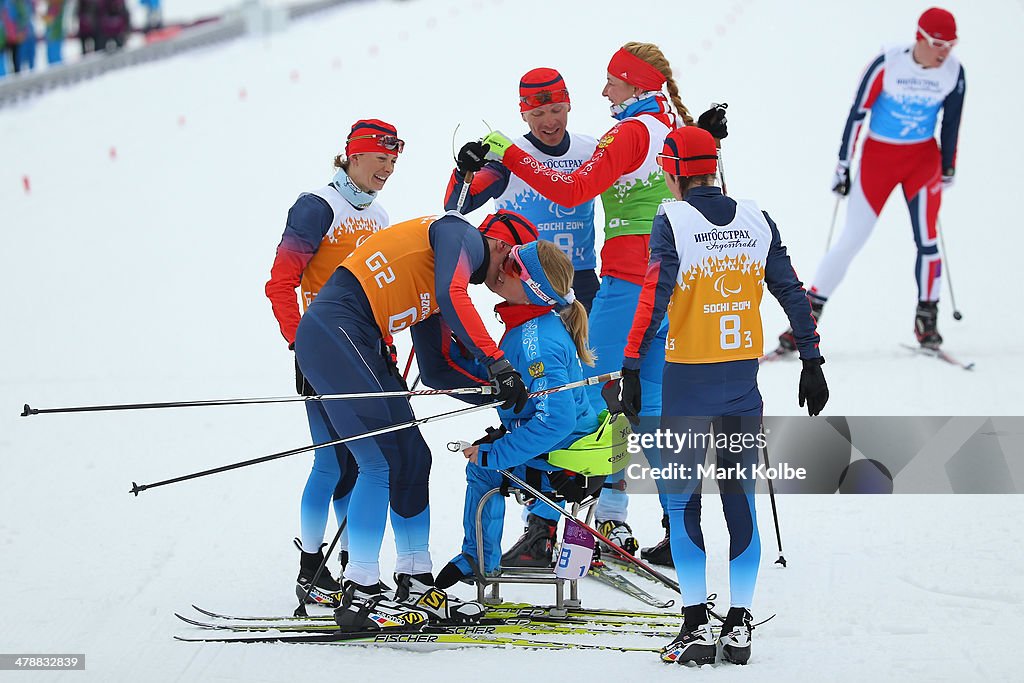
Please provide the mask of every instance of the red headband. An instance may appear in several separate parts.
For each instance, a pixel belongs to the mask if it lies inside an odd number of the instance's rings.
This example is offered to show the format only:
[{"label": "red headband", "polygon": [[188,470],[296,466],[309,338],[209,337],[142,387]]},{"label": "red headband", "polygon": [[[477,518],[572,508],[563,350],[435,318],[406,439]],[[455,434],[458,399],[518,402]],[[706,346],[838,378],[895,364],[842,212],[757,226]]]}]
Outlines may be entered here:
[{"label": "red headband", "polygon": [[645,91],[659,91],[666,82],[665,76],[657,69],[642,59],[631,53],[624,48],[620,48],[611,58],[607,69],[609,74]]}]

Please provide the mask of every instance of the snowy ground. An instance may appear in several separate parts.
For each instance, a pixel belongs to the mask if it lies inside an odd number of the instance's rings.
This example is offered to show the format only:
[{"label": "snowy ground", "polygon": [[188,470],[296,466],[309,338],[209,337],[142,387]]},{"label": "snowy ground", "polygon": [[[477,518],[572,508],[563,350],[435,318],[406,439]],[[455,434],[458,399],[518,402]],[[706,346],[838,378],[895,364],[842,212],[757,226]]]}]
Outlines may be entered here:
[{"label": "snowy ground", "polygon": [[[19,418],[20,407],[289,394],[292,364],[262,291],[288,206],[299,192],[323,184],[352,120],[373,115],[395,123],[409,146],[381,199],[395,221],[440,210],[456,123],[460,142],[484,130],[481,118],[510,134],[524,129],[516,110],[516,84],[523,71],[542,64],[560,68],[573,94],[571,129],[599,134],[611,125],[601,90],[608,55],[628,39],[658,42],[673,62],[685,103],[698,113],[712,101],[728,101],[731,134],[724,148],[731,194],[757,198],[779,223],[800,274],[810,280],[823,250],[834,201],[828,188],[841,129],[860,71],[882,42],[909,40],[922,4],[872,0],[857,5],[751,0],[699,9],[676,2],[617,3],[522,0],[422,0],[362,4],[315,16],[268,40],[242,41],[97,78],[0,113],[0,214],[3,228],[0,357],[0,652],[79,652],[88,655],[85,674],[12,674],[9,679],[264,681],[314,679],[328,674],[432,681],[470,675],[500,680],[552,674],[591,680],[617,669],[633,679],[679,676],[906,680],[1011,679],[1012,618],[1024,598],[1018,496],[783,497],[779,502],[788,569],[776,567],[769,501],[759,501],[764,560],[754,613],[780,616],[757,632],[752,666],[687,672],[665,668],[653,656],[486,650],[411,654],[353,648],[197,646],[172,641],[179,627],[172,613],[193,603],[226,610],[273,612],[291,609],[298,499],[310,462],[304,455],[129,497],[131,481],[148,482],[309,443],[302,408],[295,405]],[[941,212],[962,322],[954,323],[945,299],[940,324],[950,350],[979,364],[974,374],[905,354],[898,344],[913,339],[913,244],[901,197],[894,198],[830,307],[821,330],[834,415],[1021,415],[1019,344],[1024,328],[1011,284],[1024,238],[1005,217],[1020,180],[1021,143],[998,122],[1024,102],[1021,90],[1006,84],[1005,52],[1021,28],[1021,2],[947,3],[958,17],[969,84],[956,184]],[[493,417],[476,415],[423,430],[434,450],[432,550],[437,567],[454,555],[460,539],[462,460],[445,452],[444,441],[476,435]],[[796,414],[797,364],[777,363],[763,369],[761,383],[768,414]],[[727,595],[725,525],[709,498],[705,525],[711,590]],[[640,496],[633,502],[633,526],[645,546],[660,537],[656,500]],[[582,588],[585,604],[630,607],[629,599],[589,583]],[[784,325],[779,307],[768,301],[763,310],[769,337]],[[455,407],[448,399],[425,399],[415,405],[420,416]],[[546,600],[541,590],[507,588],[508,597]],[[506,537],[514,537],[520,521],[509,513]],[[393,561],[393,545],[385,540],[383,566]]]}]

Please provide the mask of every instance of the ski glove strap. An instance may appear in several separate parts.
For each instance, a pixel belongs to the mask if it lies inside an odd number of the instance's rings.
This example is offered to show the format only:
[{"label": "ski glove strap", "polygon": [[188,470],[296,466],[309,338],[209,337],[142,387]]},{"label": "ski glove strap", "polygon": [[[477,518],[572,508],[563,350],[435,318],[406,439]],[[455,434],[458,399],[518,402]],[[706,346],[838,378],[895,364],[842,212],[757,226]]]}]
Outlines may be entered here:
[{"label": "ski glove strap", "polygon": [[485,158],[491,160],[502,161],[506,150],[514,144],[509,138],[499,131],[493,131],[481,140],[481,143],[489,148]]},{"label": "ski glove strap", "polygon": [[642,407],[642,390],[640,380],[640,373],[638,369],[622,368],[621,375],[621,404],[623,412],[629,420],[632,425],[639,425],[639,414]]},{"label": "ski glove strap", "polygon": [[698,119],[697,125],[712,134],[712,136],[718,140],[722,140],[728,136],[726,113],[727,104],[723,103],[721,104],[715,104],[709,109],[700,115]]},{"label": "ski glove strap", "polygon": [[514,369],[505,357],[491,363],[488,369],[489,377],[497,390],[497,400],[502,401],[501,408],[506,410],[512,408],[515,413],[521,412],[524,408],[529,397],[528,392],[519,373]]},{"label": "ski glove strap", "polygon": [[478,141],[472,141],[465,144],[460,150],[457,157],[457,167],[459,172],[465,177],[470,174],[478,172],[486,163],[486,156],[490,149],[489,145],[483,143]]}]

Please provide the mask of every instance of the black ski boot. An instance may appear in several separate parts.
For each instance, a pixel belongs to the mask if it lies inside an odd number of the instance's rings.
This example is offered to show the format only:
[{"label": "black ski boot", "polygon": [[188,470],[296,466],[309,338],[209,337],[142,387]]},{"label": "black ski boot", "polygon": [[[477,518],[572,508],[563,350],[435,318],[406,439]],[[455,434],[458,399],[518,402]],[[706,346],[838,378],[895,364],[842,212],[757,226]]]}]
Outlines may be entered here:
[{"label": "black ski boot", "polygon": [[[597,521],[597,530],[604,536],[634,557],[639,549],[639,545],[633,534],[631,527],[624,521],[613,520]],[[620,555],[620,553],[601,541],[597,541],[602,551],[614,558]]]},{"label": "black ski boot", "polygon": [[392,600],[381,589],[383,584],[379,582],[373,586],[364,586],[351,582],[346,582],[340,606],[334,611],[334,619],[342,632],[351,632],[365,630],[382,630],[394,628],[414,629],[427,624],[429,618],[426,612]]},{"label": "black ski boot", "polygon": [[556,524],[546,519],[529,513],[524,533],[510,549],[501,556],[501,567],[551,567],[553,563],[553,548],[556,541]]},{"label": "black ski boot", "polygon": [[670,567],[674,567],[674,563],[671,552],[670,537],[670,525],[668,515],[663,515],[662,521],[662,525],[665,530],[665,536],[657,545],[641,549],[641,559],[651,564]]},{"label": "black ski boot", "polygon": [[709,624],[708,607],[705,603],[683,607],[684,623],[679,634],[670,644],[662,648],[660,656],[663,662],[683,664],[692,663],[699,665],[714,663],[717,650],[716,641]]},{"label": "black ski boot", "polygon": [[[779,350],[791,353],[797,351],[797,343],[791,326],[786,331],[779,335],[778,339],[779,343]],[[812,316],[817,324],[818,324],[823,313],[823,307],[826,301],[811,293],[807,293],[807,297],[811,307]]]},{"label": "black ski boot", "polygon": [[[310,586],[324,559],[323,546],[315,553],[307,553],[301,550],[301,543],[297,537],[294,542],[301,552],[300,559],[300,571],[296,580],[296,596],[307,604],[318,604],[328,607],[338,607],[341,602],[341,595],[342,587],[334,578],[325,566],[317,578],[310,591]],[[308,589],[309,597],[305,597]]]},{"label": "black ski boot", "polygon": [[722,646],[723,657],[729,662],[742,665],[748,662],[751,651],[752,614],[746,609],[739,607],[732,607],[729,611],[724,622],[719,638],[719,642]]},{"label": "black ski boot", "polygon": [[426,612],[431,623],[446,624],[471,624],[479,621],[484,613],[484,608],[480,603],[473,601],[464,601],[435,586],[433,576],[429,573],[412,575],[399,573],[394,576],[396,583],[395,602]]},{"label": "black ski boot", "polygon": [[920,301],[917,306],[915,321],[915,332],[917,340],[923,348],[938,350],[944,340],[937,330],[937,302],[926,302]]}]

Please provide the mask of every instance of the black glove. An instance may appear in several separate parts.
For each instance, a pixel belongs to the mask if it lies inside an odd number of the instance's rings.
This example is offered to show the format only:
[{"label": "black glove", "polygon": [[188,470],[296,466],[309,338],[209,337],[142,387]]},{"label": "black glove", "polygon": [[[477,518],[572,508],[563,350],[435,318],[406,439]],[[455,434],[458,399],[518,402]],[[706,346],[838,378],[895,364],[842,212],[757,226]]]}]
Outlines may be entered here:
[{"label": "black glove", "polygon": [[836,194],[842,196],[848,196],[851,186],[849,169],[845,164],[838,164],[833,178],[832,191]]},{"label": "black glove", "polygon": [[472,443],[473,446],[478,446],[482,444],[490,444],[497,440],[506,434],[507,430],[504,425],[497,427],[490,427],[486,428],[486,435]]},{"label": "black glove", "polygon": [[396,347],[381,340],[381,353],[389,374],[396,379],[403,391],[409,391],[408,385],[406,381],[398,367],[398,359]]},{"label": "black glove", "polygon": [[800,408],[806,404],[809,416],[816,416],[823,410],[829,397],[829,393],[826,381],[821,368],[824,363],[824,358],[817,358],[813,359],[802,359],[803,367],[800,377],[798,395]]},{"label": "black glove", "polygon": [[501,408],[506,409],[512,408],[515,413],[521,412],[525,406],[529,396],[526,388],[519,373],[514,369],[505,357],[490,364],[488,368],[489,378],[495,385],[497,389],[496,399],[502,402]]},{"label": "black glove", "polygon": [[489,152],[490,146],[477,141],[471,141],[462,146],[457,157],[457,167],[464,177],[469,173],[475,173],[481,169],[486,163],[485,155]]},{"label": "black glove", "polygon": [[304,396],[313,396],[317,395],[315,391],[303,375],[296,357],[295,362],[296,386],[297,394]]},{"label": "black glove", "polygon": [[713,104],[713,106],[698,117],[697,125],[701,128],[711,133],[714,138],[721,140],[728,136],[726,113],[727,103]]},{"label": "black glove", "polygon": [[623,368],[621,371],[622,376],[621,383],[622,390],[621,397],[621,403],[623,412],[629,420],[634,426],[639,424],[639,413],[642,407],[642,390],[640,381],[639,370]]}]

